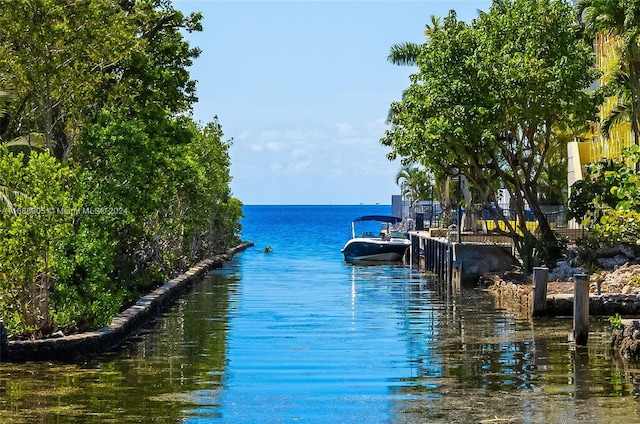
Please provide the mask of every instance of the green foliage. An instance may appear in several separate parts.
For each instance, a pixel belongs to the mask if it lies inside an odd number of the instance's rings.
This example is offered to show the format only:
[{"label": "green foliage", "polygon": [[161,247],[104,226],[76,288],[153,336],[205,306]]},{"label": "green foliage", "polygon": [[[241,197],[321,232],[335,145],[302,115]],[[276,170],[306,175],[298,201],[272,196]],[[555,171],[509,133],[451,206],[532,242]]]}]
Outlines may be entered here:
[{"label": "green foliage", "polygon": [[71,175],[69,168],[62,165],[47,153],[34,153],[26,161],[21,153],[16,155],[9,152],[5,145],[0,145],[0,184],[13,187],[22,193],[13,203],[13,211],[3,206],[0,216],[0,232],[3,236],[3,241],[0,245],[1,306],[0,313],[9,331],[29,333],[39,330],[46,332],[52,328],[54,323],[49,309],[49,295],[56,281],[54,272],[62,257],[59,247],[66,234],[72,231],[72,218],[60,211],[71,209],[68,186]]},{"label": "green foliage", "polygon": [[[225,250],[227,246],[238,241],[242,204],[230,195],[229,146],[216,119],[206,125],[195,124],[189,116],[195,98],[195,82],[190,79],[188,68],[200,53],[184,40],[181,31],[201,30],[201,14],[184,15],[163,1],[114,2],[106,0],[80,2],[69,0],[0,0],[0,68],[12,73],[0,75],[0,138],[17,146],[7,151],[7,144],[0,145],[0,223],[0,313],[11,333],[41,335],[60,327],[67,332],[105,326],[127,301],[200,259]],[[46,148],[43,154],[24,145],[31,134]]]},{"label": "green foliage", "polygon": [[544,264],[547,259],[551,250],[563,250],[566,246],[566,240],[556,235],[550,242],[542,238],[537,238],[528,232],[524,232],[522,236],[514,239],[514,246],[522,264],[524,271],[528,273],[532,272],[534,267]]},{"label": "green foliage", "polygon": [[640,2],[636,1],[601,0],[580,0],[576,6],[576,12],[583,25],[583,30],[586,38],[592,39],[602,34],[614,36],[620,69],[627,75],[625,91],[628,90],[629,95],[626,100],[623,95],[617,99],[622,101],[617,104],[625,107],[617,110],[616,114],[622,113],[630,119],[636,145],[640,143],[640,8]]},{"label": "green foliage", "polygon": [[619,243],[634,245],[640,244],[640,184],[640,178],[635,170],[635,165],[640,159],[640,147],[635,145],[622,151],[623,162],[619,163],[602,163],[592,164],[588,166],[589,173],[583,182],[577,182],[572,188],[572,193],[569,205],[570,217],[583,218],[583,223],[589,226],[590,237],[595,240],[591,243],[594,249],[599,245],[609,246]]},{"label": "green foliage", "polygon": [[636,277],[632,277],[628,282],[628,285],[635,287],[640,287],[640,276],[634,276]]},{"label": "green foliage", "polygon": [[625,327],[624,326],[622,322],[622,318],[619,313],[617,313],[613,316],[609,316],[609,321],[611,325],[614,330],[621,330]]},{"label": "green foliage", "polygon": [[522,264],[523,269],[527,273],[532,272],[534,267],[540,265],[541,252],[540,248],[541,246],[539,241],[529,233],[524,233],[523,238],[516,239],[515,247]]},{"label": "green foliage", "polygon": [[571,187],[571,194],[568,204],[568,218],[582,220],[585,224],[596,223],[603,208],[615,208],[619,198],[612,194],[612,178],[607,179],[605,175],[609,175],[621,166],[612,162],[604,161],[602,162],[587,164],[587,173],[585,178],[574,183]]},{"label": "green foliage", "polygon": [[578,134],[582,132],[580,128],[559,127],[554,132],[552,136],[546,163],[541,169],[541,174],[538,180],[538,193],[541,205],[567,205],[568,187],[567,181],[568,161],[567,147],[569,142],[575,139]]},{"label": "green foliage", "polygon": [[96,89],[100,87],[100,82],[113,79],[116,75],[116,64],[125,56],[136,41],[136,35],[125,12],[115,2],[104,0],[87,2],[47,0],[0,0],[0,65],[0,69],[10,70],[5,83],[18,99],[8,108],[9,124],[0,129],[0,137],[7,140],[24,135],[24,129],[44,135],[47,147],[54,156],[67,160],[77,142],[78,130],[84,115],[97,97]]},{"label": "green foliage", "polygon": [[609,210],[600,218],[599,222],[594,225],[591,229],[591,233],[597,238],[602,245],[611,246],[618,243],[633,245],[640,245],[640,212],[632,210]]},{"label": "green foliage", "polygon": [[[554,245],[555,239],[541,207],[541,192],[565,165],[558,144],[565,141],[559,135],[568,128],[577,128],[596,116],[597,111],[594,99],[587,91],[596,75],[592,68],[594,58],[591,45],[579,40],[578,26],[568,2],[546,0],[508,0],[494,2],[489,11],[482,14],[470,24],[458,21],[453,11],[439,24],[430,30],[417,58],[418,72],[411,76],[411,85],[404,91],[402,101],[391,104],[390,119],[392,126],[380,143],[392,148],[389,158],[402,157],[405,163],[414,161],[425,165],[438,179],[459,174],[466,176],[474,196],[474,203],[489,210],[499,188],[508,189],[518,220],[525,223],[527,204],[539,223],[540,235],[548,249]],[[512,228],[506,233],[515,239],[520,231],[528,234],[521,244],[528,246],[535,235],[525,228]],[[561,198],[563,194],[547,191],[549,200]]]},{"label": "green foliage", "polygon": [[597,260],[597,250],[600,243],[594,235],[588,233],[585,237],[577,241],[577,258],[580,264],[587,269],[589,274],[594,273],[599,267]]},{"label": "green foliage", "polygon": [[402,187],[402,194],[408,199],[412,201],[425,200],[434,198],[434,189],[432,183],[433,176],[424,168],[414,163],[411,163],[403,166],[396,176],[396,183]]},{"label": "green foliage", "polygon": [[640,146],[634,145],[627,148],[622,151],[623,163],[618,167],[605,172],[605,181],[610,187],[610,193],[618,199],[615,209],[640,211],[640,176],[636,171],[636,165],[640,160]]}]

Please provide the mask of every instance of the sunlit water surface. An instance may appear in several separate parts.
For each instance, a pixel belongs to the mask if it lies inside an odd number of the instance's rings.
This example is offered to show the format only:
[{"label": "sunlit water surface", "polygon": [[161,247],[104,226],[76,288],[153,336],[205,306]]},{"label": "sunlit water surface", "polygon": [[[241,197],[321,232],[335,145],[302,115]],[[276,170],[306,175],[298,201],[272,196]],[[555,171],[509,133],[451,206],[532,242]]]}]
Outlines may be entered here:
[{"label": "sunlit water surface", "polygon": [[144,423],[148,422],[229,423],[480,423],[619,423],[640,422],[640,369],[618,359],[610,350],[608,321],[592,319],[588,349],[577,349],[569,340],[571,319],[535,320],[505,309],[497,309],[490,294],[471,287],[455,294],[419,272],[400,265],[356,266],[345,264],[339,251],[349,235],[349,221],[358,215],[389,212],[389,206],[245,207],[244,238],[257,244],[206,278],[136,336],[114,352],[72,364],[50,363],[0,364],[0,423]]}]

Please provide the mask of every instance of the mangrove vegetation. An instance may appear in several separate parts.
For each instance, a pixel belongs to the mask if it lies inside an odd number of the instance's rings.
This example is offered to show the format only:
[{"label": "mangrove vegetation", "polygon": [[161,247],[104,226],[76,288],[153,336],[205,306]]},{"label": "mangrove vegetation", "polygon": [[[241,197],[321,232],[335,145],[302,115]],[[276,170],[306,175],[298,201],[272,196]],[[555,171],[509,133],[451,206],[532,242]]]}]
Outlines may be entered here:
[{"label": "mangrove vegetation", "polygon": [[195,85],[187,70],[200,53],[185,40],[184,32],[201,30],[201,14],[184,15],[165,0],[91,0],[0,0],[0,315],[10,335],[40,337],[61,330],[66,333],[104,326],[135,297],[199,260],[219,252],[238,240],[241,203],[230,194],[229,147],[216,117],[208,123],[195,122],[191,110],[197,99]]}]

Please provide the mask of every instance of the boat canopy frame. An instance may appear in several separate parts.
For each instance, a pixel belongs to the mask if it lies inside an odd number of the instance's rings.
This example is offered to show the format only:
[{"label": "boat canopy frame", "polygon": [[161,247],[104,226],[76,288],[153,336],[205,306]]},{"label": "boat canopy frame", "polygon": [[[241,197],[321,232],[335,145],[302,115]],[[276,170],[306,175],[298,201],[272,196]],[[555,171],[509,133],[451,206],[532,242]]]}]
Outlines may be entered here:
[{"label": "boat canopy frame", "polygon": [[403,219],[395,216],[383,215],[366,215],[360,217],[353,220],[353,222],[368,221],[376,221],[388,223],[395,224],[401,223]]}]

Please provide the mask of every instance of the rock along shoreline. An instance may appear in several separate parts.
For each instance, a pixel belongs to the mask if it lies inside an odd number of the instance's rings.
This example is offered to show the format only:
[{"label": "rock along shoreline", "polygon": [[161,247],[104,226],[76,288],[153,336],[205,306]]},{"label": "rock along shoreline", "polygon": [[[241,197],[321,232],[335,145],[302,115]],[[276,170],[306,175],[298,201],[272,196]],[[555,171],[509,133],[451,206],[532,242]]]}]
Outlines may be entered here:
[{"label": "rock along shoreline", "polygon": [[[487,288],[494,296],[498,308],[515,309],[527,315],[531,314],[533,307],[533,287],[532,283],[520,284],[502,280],[496,277]],[[610,316],[618,313],[622,315],[640,315],[640,297],[634,294],[608,293],[596,294],[592,292],[589,296],[589,313],[593,316]],[[546,299],[546,317],[573,316],[573,293],[557,293],[548,295]]]},{"label": "rock along shoreline", "polygon": [[[518,284],[502,280],[496,276],[487,289],[494,295],[495,307],[521,313],[528,317],[532,316],[533,302],[533,293],[532,284]],[[640,296],[635,294],[606,293],[601,295],[589,294],[589,316],[612,316],[616,314],[627,316],[635,316],[640,315]],[[612,328],[610,345],[614,351],[619,353],[621,357],[628,361],[640,362],[640,319],[621,319],[620,328]],[[546,317],[573,316],[573,293],[559,293],[546,296]]]},{"label": "rock along shoreline", "polygon": [[32,340],[7,341],[4,328],[1,329],[0,346],[0,362],[16,362],[58,360],[63,361],[107,351],[118,346],[152,318],[161,310],[177,298],[185,291],[203,278],[206,273],[213,269],[222,267],[223,263],[230,260],[234,255],[252,246],[254,243],[246,242],[232,248],[225,253],[199,262],[183,274],[171,280],[140,299],[133,305],[116,316],[109,325],[97,330],[55,338]]}]

